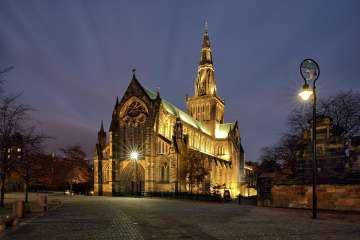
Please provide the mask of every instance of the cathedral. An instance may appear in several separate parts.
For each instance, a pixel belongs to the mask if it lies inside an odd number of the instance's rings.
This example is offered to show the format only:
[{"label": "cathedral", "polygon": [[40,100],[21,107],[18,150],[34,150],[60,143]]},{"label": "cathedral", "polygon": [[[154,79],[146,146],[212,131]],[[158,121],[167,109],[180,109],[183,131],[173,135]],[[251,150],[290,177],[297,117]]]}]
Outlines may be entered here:
[{"label": "cathedral", "polygon": [[104,132],[103,123],[100,129],[94,155],[94,190],[97,195],[113,195],[142,194],[149,195],[159,193],[179,193],[210,194],[216,192],[222,194],[226,191],[233,198],[247,191],[244,175],[244,156],[239,129],[238,122],[224,123],[224,112],[225,102],[218,94],[209,36],[207,27],[204,32],[200,58],[194,89],[194,95],[186,98],[187,111],[183,111],[162,97],[159,91],[152,91],[142,85],[136,77],[134,69],[131,81],[121,100],[117,98],[112,114],[112,119],[108,133]]}]

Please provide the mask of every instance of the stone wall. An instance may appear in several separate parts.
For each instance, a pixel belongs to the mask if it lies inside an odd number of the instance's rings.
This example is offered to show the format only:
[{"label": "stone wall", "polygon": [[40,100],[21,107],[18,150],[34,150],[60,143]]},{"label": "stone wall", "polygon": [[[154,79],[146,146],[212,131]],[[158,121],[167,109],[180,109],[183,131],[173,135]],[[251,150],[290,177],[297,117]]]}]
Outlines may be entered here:
[{"label": "stone wall", "polygon": [[[360,184],[355,185],[318,185],[317,189],[318,205],[318,209],[337,210],[343,210],[360,211]],[[311,208],[312,204],[312,185],[273,185],[271,189],[271,193],[270,206],[275,207],[302,208]]]}]

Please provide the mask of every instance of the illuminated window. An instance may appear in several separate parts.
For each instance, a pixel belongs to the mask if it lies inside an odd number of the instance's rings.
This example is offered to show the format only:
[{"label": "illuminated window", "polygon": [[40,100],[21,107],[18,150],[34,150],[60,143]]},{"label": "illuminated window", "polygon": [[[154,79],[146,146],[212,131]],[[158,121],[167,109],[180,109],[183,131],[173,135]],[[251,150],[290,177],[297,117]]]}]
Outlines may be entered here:
[{"label": "illuminated window", "polygon": [[211,153],[210,148],[211,150],[210,144],[210,140],[207,140],[206,143],[206,151],[207,153]]},{"label": "illuminated window", "polygon": [[157,152],[160,153],[161,151],[161,142],[158,138],[157,145]]},{"label": "illuminated window", "polygon": [[193,147],[194,145],[194,136],[192,131],[190,131],[189,134],[190,142],[190,146]]},{"label": "illuminated window", "polygon": [[163,140],[159,139],[158,142],[157,146],[157,150],[158,154],[167,154],[169,151],[170,146],[165,142]]},{"label": "illuminated window", "polygon": [[201,151],[205,151],[205,141],[204,137],[201,137]]},{"label": "illuminated window", "polygon": [[108,182],[110,179],[110,170],[108,166],[106,165],[104,166],[103,175],[103,182]]},{"label": "illuminated window", "polygon": [[196,148],[199,149],[200,147],[200,137],[198,133],[196,133],[196,139],[195,144],[196,142]]}]

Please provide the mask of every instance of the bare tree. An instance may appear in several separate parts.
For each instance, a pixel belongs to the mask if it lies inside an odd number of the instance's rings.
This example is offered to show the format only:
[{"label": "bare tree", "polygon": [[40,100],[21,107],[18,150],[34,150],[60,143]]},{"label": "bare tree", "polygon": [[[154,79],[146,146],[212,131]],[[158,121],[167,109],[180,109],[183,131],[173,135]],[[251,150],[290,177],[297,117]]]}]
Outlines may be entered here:
[{"label": "bare tree", "polygon": [[14,67],[12,66],[2,69],[0,69],[0,94],[2,93],[3,89],[4,88],[2,88],[5,81],[5,77],[4,79],[5,74],[11,71]]},{"label": "bare tree", "polygon": [[69,146],[60,150],[63,152],[63,160],[65,164],[66,168],[65,178],[71,189],[72,191],[73,184],[79,184],[84,183],[90,180],[90,177],[91,173],[89,163],[86,159],[86,154],[82,149],[80,145],[75,145],[73,146]]},{"label": "bare tree", "polygon": [[298,153],[302,151],[303,151],[304,146],[302,143],[302,137],[297,135],[291,134],[286,134],[284,135],[283,135],[276,147],[277,154],[279,163],[282,167],[283,170],[286,170],[292,177],[296,172],[297,161]]},{"label": "bare tree", "polygon": [[[277,144],[270,146],[264,147],[260,158],[261,164],[259,169],[272,171],[273,170],[280,166],[282,170],[289,170],[291,175],[295,174],[296,166],[296,162],[299,154],[303,153],[309,142],[304,142],[303,133],[311,128],[312,114],[310,106],[303,108],[298,108],[293,110],[288,117],[288,131],[282,136]],[[317,115],[329,117],[332,119],[332,126],[335,135],[346,138],[350,138],[359,134],[360,134],[360,92],[347,91],[349,92],[340,92],[333,96],[320,100]]]},{"label": "bare tree", "polygon": [[40,177],[44,175],[44,168],[48,165],[44,164],[45,158],[43,152],[43,143],[49,138],[45,135],[37,132],[34,126],[26,129],[21,135],[21,144],[20,142],[21,150],[21,155],[16,163],[15,171],[19,174],[22,179],[24,183],[25,193],[25,202],[28,202],[28,197],[29,189],[32,183],[38,180]]},{"label": "bare tree", "polygon": [[306,105],[306,106],[298,108],[293,109],[289,115],[287,119],[287,125],[288,129],[287,134],[299,135],[299,136],[303,134],[303,132],[309,129],[311,125],[312,115],[312,110],[310,106],[311,105]]},{"label": "bare tree", "polygon": [[279,161],[280,157],[279,156],[278,147],[275,145],[272,145],[264,147],[261,150],[261,154],[259,159],[260,163],[260,164],[257,170],[257,175],[259,175],[264,172],[275,172],[279,170],[280,170],[280,165]]},{"label": "bare tree", "polygon": [[[341,91],[335,95],[320,100],[319,105],[317,109],[317,115],[322,116],[331,117],[333,126],[336,135],[349,138],[356,135],[360,134],[360,93],[351,91],[343,92]],[[288,131],[290,134],[301,135],[304,131],[309,129],[312,119],[312,110],[309,105],[304,108],[298,108],[294,109],[288,117]]]},{"label": "bare tree", "polygon": [[186,158],[181,169],[180,174],[180,178],[181,180],[186,182],[189,188],[191,194],[192,192],[193,194],[193,187],[197,186],[197,188],[200,183],[204,183],[205,178],[208,174],[208,171],[205,165],[204,160],[199,158],[193,157],[190,157]]},{"label": "bare tree", "polygon": [[16,136],[24,130],[23,127],[29,112],[31,109],[30,107],[24,104],[19,104],[15,101],[18,99],[19,95],[15,95],[17,96],[4,97],[0,99],[0,176],[1,183],[0,190],[0,207],[4,206],[5,184],[6,178],[10,171],[14,170],[17,159],[8,154],[11,150],[17,143]]},{"label": "bare tree", "polygon": [[11,66],[9,67],[7,67],[3,69],[0,69],[0,76],[10,71],[15,67]]},{"label": "bare tree", "polygon": [[350,91],[345,92],[341,91],[335,95],[320,101],[320,114],[331,118],[334,130],[336,135],[341,136],[346,138],[350,138],[356,135],[360,135],[360,92],[356,92]]},{"label": "bare tree", "polygon": [[281,170],[290,174],[290,175],[294,175],[296,170],[297,158],[298,153],[303,147],[301,139],[298,135],[288,134],[284,134],[281,138],[278,143],[268,146],[262,148],[261,150],[260,161],[261,163],[257,171],[260,175],[263,172],[275,172]]}]

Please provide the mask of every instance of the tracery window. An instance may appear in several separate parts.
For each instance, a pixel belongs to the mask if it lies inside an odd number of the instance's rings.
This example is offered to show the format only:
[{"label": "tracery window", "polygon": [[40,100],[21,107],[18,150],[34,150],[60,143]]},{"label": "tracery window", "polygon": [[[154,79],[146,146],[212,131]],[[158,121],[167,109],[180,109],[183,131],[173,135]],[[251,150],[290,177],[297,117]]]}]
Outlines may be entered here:
[{"label": "tracery window", "polygon": [[170,149],[170,148],[169,144],[159,138],[157,142],[157,153],[160,154],[168,154]]},{"label": "tracery window", "polygon": [[103,182],[107,182],[110,181],[110,176],[111,172],[110,172],[111,170],[108,165],[109,164],[104,163],[106,164],[103,164],[103,177],[102,175],[103,179]]},{"label": "tracery window", "polygon": [[188,133],[189,135],[189,146],[192,147],[193,147],[193,133],[190,129]]},{"label": "tracery window", "polygon": [[224,147],[220,145],[219,147],[218,145],[217,151],[217,155],[225,155],[225,148]]},{"label": "tracery window", "polygon": [[205,152],[206,151],[205,148],[205,137],[201,136],[200,140],[201,138],[201,149],[200,147],[201,151]]},{"label": "tracery window", "polygon": [[120,113],[120,126],[123,127],[137,127],[144,124],[147,118],[148,114],[148,110],[145,104],[141,100],[136,97],[131,97],[124,105],[121,110]]}]

